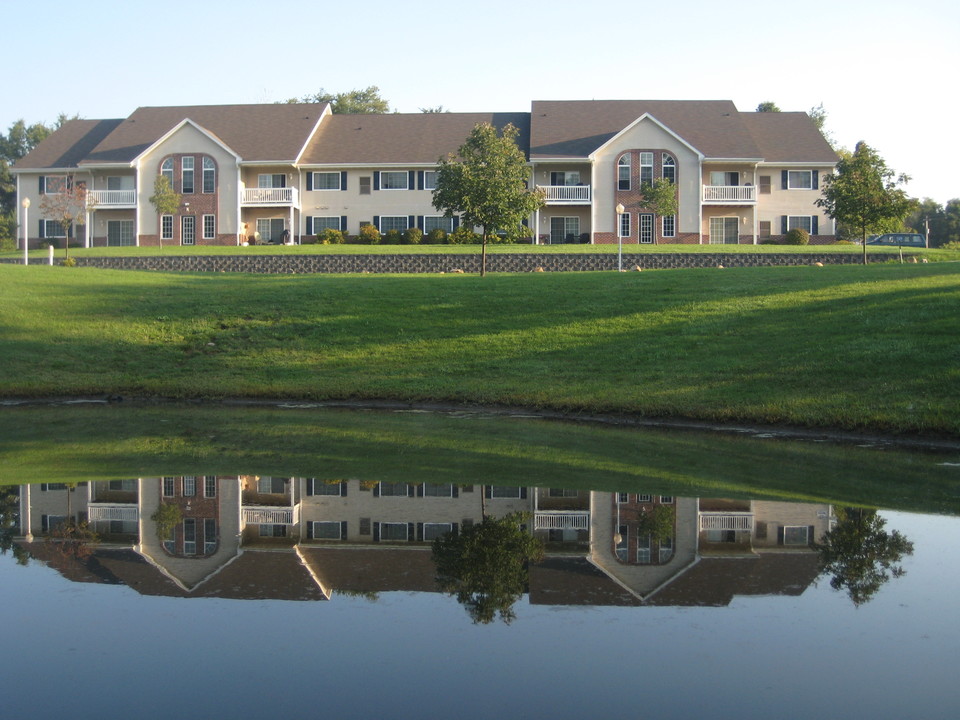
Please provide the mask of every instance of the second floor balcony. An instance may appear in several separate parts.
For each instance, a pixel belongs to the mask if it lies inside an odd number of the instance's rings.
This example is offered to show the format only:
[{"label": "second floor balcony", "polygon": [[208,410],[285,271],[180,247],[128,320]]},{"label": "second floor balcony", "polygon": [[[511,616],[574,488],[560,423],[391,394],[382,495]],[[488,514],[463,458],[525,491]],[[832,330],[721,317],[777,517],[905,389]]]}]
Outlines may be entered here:
[{"label": "second floor balcony", "polygon": [[591,185],[541,185],[537,187],[544,191],[546,195],[545,199],[548,204],[589,204],[591,201]]},{"label": "second floor balcony", "polygon": [[703,202],[715,204],[733,204],[756,203],[756,186],[750,185],[705,185],[703,188]]},{"label": "second floor balcony", "polygon": [[88,190],[86,195],[88,207],[92,209],[117,208],[132,208],[136,207],[137,198],[135,189],[126,189],[122,190]]},{"label": "second floor balcony", "polygon": [[298,188],[246,188],[242,190],[241,199],[241,206],[262,206],[299,207],[300,202]]}]

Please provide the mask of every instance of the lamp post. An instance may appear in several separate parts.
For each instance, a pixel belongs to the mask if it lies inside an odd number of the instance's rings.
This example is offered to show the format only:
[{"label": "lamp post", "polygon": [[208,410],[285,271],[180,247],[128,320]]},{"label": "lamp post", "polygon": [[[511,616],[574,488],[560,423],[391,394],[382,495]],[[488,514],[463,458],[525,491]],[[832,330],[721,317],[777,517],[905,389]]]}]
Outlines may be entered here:
[{"label": "lamp post", "polygon": [[622,245],[623,239],[621,217],[625,209],[623,203],[618,203],[615,209],[617,214],[616,219],[618,242],[618,272],[622,272]]},{"label": "lamp post", "polygon": [[24,265],[28,265],[28,211],[31,203],[29,198],[24,198],[21,203],[23,210],[23,243]]}]

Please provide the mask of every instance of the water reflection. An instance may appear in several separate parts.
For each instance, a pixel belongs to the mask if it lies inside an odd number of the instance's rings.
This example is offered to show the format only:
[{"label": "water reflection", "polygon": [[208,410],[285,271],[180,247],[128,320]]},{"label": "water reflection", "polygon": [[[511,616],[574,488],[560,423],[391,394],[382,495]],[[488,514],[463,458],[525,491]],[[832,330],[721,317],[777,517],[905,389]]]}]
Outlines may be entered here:
[{"label": "water reflection", "polygon": [[[558,606],[725,606],[737,595],[799,595],[823,573],[857,605],[869,600],[888,579],[902,574],[900,559],[914,550],[908,539],[884,528],[876,513],[813,503],[678,497],[568,489],[492,485],[366,482],[360,480],[240,475],[148,477],[80,483],[23,485],[9,493],[3,504],[6,544],[25,563],[28,555],[54,567],[73,581],[124,584],[144,595],[330,601],[337,593],[374,598],[383,591],[449,592],[460,597],[476,622],[513,618],[512,604],[525,590],[531,603]],[[449,569],[438,572],[431,549],[435,539],[470,536],[487,519],[523,517],[525,534],[543,544],[543,560],[531,564],[521,584],[492,604],[451,581]],[[527,547],[525,558],[539,556]]]}]

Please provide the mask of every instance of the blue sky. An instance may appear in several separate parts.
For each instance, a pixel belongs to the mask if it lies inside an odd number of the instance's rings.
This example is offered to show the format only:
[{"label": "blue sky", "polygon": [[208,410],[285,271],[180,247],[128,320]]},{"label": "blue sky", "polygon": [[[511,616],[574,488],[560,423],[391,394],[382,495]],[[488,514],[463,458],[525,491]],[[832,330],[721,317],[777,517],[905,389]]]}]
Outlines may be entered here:
[{"label": "blue sky", "polygon": [[5,49],[15,65],[5,80],[0,125],[3,132],[16,120],[52,122],[61,111],[89,118],[125,117],[138,106],[274,102],[324,89],[335,92],[376,85],[394,109],[407,113],[438,104],[451,111],[525,111],[532,99],[731,99],[743,111],[769,99],[785,110],[807,110],[822,103],[827,113],[827,127],[841,145],[851,148],[861,138],[877,149],[893,169],[912,175],[909,194],[942,202],[960,195],[960,184],[953,172],[960,158],[954,133],[960,103],[953,76],[960,64],[960,6],[953,0],[886,1],[814,0],[788,5],[772,0],[642,2],[617,0],[557,0],[530,4],[424,2],[359,2],[210,0],[108,3],[50,0],[34,7],[20,2],[5,8]]}]

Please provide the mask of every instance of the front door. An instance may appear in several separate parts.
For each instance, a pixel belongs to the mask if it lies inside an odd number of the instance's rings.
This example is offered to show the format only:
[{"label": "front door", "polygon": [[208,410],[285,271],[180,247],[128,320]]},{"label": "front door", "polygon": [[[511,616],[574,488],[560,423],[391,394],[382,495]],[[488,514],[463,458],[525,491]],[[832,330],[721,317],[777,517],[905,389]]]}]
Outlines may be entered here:
[{"label": "front door", "polygon": [[107,245],[111,247],[130,246],[134,246],[134,221],[130,220],[111,220],[107,222]]},{"label": "front door", "polygon": [[182,216],[181,237],[181,241],[182,245],[195,245],[195,233],[196,229],[195,224],[196,216]]},{"label": "front door", "polygon": [[281,241],[281,236],[285,228],[285,221],[281,218],[257,218],[257,231],[260,236],[260,242],[265,243],[269,242],[273,243]]},{"label": "front door", "polygon": [[739,217],[712,217],[710,220],[710,236],[709,240],[710,244],[739,244]]}]

